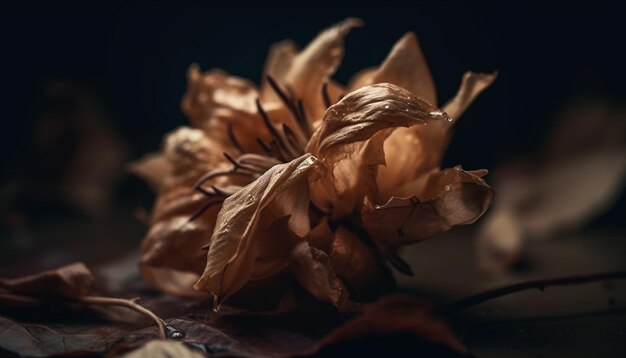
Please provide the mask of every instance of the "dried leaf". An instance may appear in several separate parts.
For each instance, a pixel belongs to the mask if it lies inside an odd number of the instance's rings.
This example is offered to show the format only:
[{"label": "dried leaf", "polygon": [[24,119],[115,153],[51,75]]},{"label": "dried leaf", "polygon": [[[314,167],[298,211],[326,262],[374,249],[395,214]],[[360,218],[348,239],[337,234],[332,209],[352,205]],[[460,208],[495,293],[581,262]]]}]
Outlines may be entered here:
[{"label": "dried leaf", "polygon": [[125,358],[168,358],[172,357],[189,358],[202,358],[206,356],[199,351],[188,347],[188,346],[181,342],[166,340],[155,340],[149,342],[142,347],[124,355]]},{"label": "dried leaf", "polygon": [[546,170],[507,178],[505,182],[498,182],[503,197],[498,200],[490,216],[486,218],[479,234],[478,249],[481,265],[485,268],[497,271],[507,267],[517,260],[526,239],[530,238],[535,239],[551,237],[556,233],[581,227],[595,216],[608,208],[618,198],[615,194],[623,187],[626,176],[626,147],[593,151],[553,165]]},{"label": "dried leaf", "polygon": [[41,297],[54,297],[56,296],[72,298],[87,295],[91,290],[94,282],[94,278],[88,268],[82,263],[74,263],[55,269],[42,272],[28,276],[10,279],[4,278],[0,278],[0,288],[6,290],[10,293]]},{"label": "dried leaf", "polygon": [[266,265],[282,267],[280,262],[287,259],[282,257],[264,262],[263,254],[273,256],[272,248],[289,245],[289,242],[280,242],[289,239],[286,234],[283,238],[271,237],[262,243],[263,233],[274,221],[289,215],[287,226],[296,235],[302,237],[307,234],[309,229],[308,214],[308,177],[321,166],[316,157],[306,154],[288,163],[274,166],[254,182],[236,192],[225,201],[219,214],[207,256],[207,262],[204,273],[194,287],[199,290],[211,293],[215,296],[218,303],[237,291],[245,285],[249,279],[259,275],[254,270]]},{"label": "dried leaf", "polygon": [[417,195],[403,198],[393,197],[383,205],[375,205],[370,200],[366,200],[361,216],[364,227],[377,242],[386,246],[395,247],[402,246],[432,237],[448,230],[453,226],[470,224],[477,220],[488,208],[493,196],[493,191],[480,177],[485,175],[487,171],[464,172],[459,166],[430,175],[424,187],[416,191]]},{"label": "dried leaf", "polygon": [[[436,315],[431,304],[411,296],[396,295],[386,297],[372,304],[363,306],[359,315],[331,332],[318,343],[319,354],[332,356],[342,354],[362,352],[368,354],[400,354],[405,355],[410,352],[416,356],[450,355],[454,353],[461,355],[468,354],[467,350],[454,334],[452,330],[445,321]],[[379,344],[393,337],[399,338],[394,342],[406,344],[401,348],[397,346]]]}]

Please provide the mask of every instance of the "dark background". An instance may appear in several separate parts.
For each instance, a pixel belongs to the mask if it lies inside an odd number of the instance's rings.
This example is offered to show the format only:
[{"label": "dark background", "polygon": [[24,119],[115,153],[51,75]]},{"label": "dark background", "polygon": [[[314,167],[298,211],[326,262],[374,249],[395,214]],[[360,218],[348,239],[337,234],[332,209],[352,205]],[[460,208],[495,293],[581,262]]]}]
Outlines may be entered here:
[{"label": "dark background", "polygon": [[[157,150],[164,133],[187,123],[178,106],[185,87],[185,72],[190,63],[197,62],[205,69],[219,67],[233,74],[258,82],[268,47],[273,43],[290,37],[303,47],[322,29],[349,16],[362,17],[366,26],[351,32],[346,41],[346,56],[335,78],[345,83],[357,70],[380,63],[396,40],[406,31],[416,31],[436,82],[439,97],[442,102],[454,95],[464,71],[500,71],[496,83],[478,99],[459,123],[453,143],[447,155],[445,166],[460,164],[469,169],[484,168],[492,169],[513,158],[539,152],[561,110],[579,99],[600,98],[611,103],[624,103],[626,78],[623,31],[625,7],[604,5],[544,6],[512,3],[471,5],[459,3],[377,3],[341,4],[330,2],[296,4],[284,3],[152,3],[136,2],[108,5],[87,2],[82,4],[3,6],[0,12],[0,31],[2,38],[2,171],[0,178],[3,190],[2,212],[46,218],[67,214],[68,209],[53,203],[44,205],[28,186],[9,195],[5,189],[30,177],[47,176],[37,170],[43,160],[53,167],[56,161],[33,153],[32,137],[41,113],[49,106],[43,89],[53,81],[72,83],[94,95],[109,123],[127,146],[128,159],[136,159],[148,152]],[[127,174],[115,188],[113,214],[126,214],[136,207],[149,208],[153,196],[148,188],[136,178]],[[126,235],[131,247],[139,242],[143,228],[138,228]],[[613,213],[610,223],[621,223],[620,215]],[[625,207],[622,199],[617,214]],[[81,219],[81,213],[70,213]],[[115,231],[112,236],[125,236]]]}]

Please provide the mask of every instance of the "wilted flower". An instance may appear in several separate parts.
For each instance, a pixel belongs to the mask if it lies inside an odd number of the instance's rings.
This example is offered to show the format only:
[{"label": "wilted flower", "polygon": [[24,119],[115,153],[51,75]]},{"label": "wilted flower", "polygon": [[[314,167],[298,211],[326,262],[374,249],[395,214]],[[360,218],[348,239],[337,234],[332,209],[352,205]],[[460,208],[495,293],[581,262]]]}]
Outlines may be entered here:
[{"label": "wilted flower", "polygon": [[388,263],[408,274],[411,268],[394,253],[397,248],[437,235],[453,226],[472,223],[485,212],[494,194],[481,178],[487,171],[465,171],[458,167],[441,170],[440,165],[454,123],[477,95],[495,79],[495,74],[466,73],[456,96],[439,110],[433,80],[414,34],[408,33],[398,41],[380,67],[362,70],[345,88],[330,79],[343,55],[343,40],[350,29],[360,25],[360,20],[348,19],[323,32],[301,52],[289,41],[272,46],[264,71],[265,77],[259,89],[249,82],[216,69],[202,74],[196,65],[189,68],[189,86],[181,105],[195,129],[181,128],[166,138],[164,151],[135,164],[135,171],[148,178],[159,191],[150,230],[142,246],[142,272],[149,282],[169,293],[185,295],[211,294],[218,306],[224,299],[251,288],[264,287],[279,277],[292,276],[317,299],[330,302],[341,309],[349,309],[355,302],[369,300],[390,286]]}]

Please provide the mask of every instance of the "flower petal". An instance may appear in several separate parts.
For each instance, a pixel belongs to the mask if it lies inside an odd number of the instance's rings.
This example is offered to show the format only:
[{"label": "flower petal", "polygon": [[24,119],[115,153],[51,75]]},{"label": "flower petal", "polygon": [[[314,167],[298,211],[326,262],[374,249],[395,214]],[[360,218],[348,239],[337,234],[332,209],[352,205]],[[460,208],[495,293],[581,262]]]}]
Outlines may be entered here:
[{"label": "flower petal", "polygon": [[264,102],[277,102],[280,100],[275,92],[271,88],[267,80],[268,76],[272,77],[277,83],[285,83],[285,78],[291,67],[294,59],[298,53],[297,45],[292,41],[286,40],[274,44],[270,47],[267,59],[266,60],[260,87],[260,99]]},{"label": "flower petal", "polygon": [[310,228],[308,220],[308,179],[321,165],[314,156],[306,154],[288,163],[274,166],[255,181],[239,190],[225,201],[219,214],[207,256],[207,262],[203,275],[194,286],[198,290],[210,292],[214,295],[217,304],[244,286],[249,279],[255,275],[254,271],[260,261],[264,260],[264,252],[272,251],[263,246],[267,244],[289,246],[290,242],[281,242],[289,238],[274,235],[269,242],[260,242],[264,232],[276,220],[289,216],[287,226],[296,236],[305,236]]},{"label": "flower petal", "polygon": [[485,213],[493,197],[493,190],[480,178],[486,174],[486,170],[478,171],[463,171],[459,166],[431,174],[423,188],[415,196],[401,198],[393,197],[384,205],[375,205],[368,199],[365,203],[361,216],[364,227],[378,243],[392,247],[402,246],[429,238],[448,230],[453,226],[471,224]]},{"label": "flower petal", "polygon": [[182,110],[190,120],[194,127],[202,129],[212,138],[221,144],[225,149],[229,149],[233,146],[228,134],[228,124],[232,125],[233,131],[246,151],[261,151],[256,142],[261,133],[266,134],[262,121],[258,118],[255,101],[259,95],[253,83],[247,80],[229,75],[222,70],[214,69],[203,74],[197,65],[192,65],[188,72],[188,87],[181,103]]},{"label": "flower petal", "polygon": [[366,245],[357,235],[343,226],[339,226],[335,232],[329,254],[333,269],[339,277],[343,279],[353,295],[353,299],[360,302],[371,301],[378,297],[382,293],[391,290],[394,286],[393,278],[387,268],[374,254],[371,248]]},{"label": "flower petal", "polygon": [[322,117],[326,109],[321,94],[322,85],[329,81],[330,77],[336,70],[344,54],[343,39],[352,28],[361,26],[363,21],[353,18],[349,18],[323,31],[301,52],[293,59],[292,64],[285,77],[285,82],[291,86],[299,97],[303,100],[310,118],[313,122]]},{"label": "flower petal", "polygon": [[453,121],[456,121],[465,111],[481,92],[490,86],[497,77],[497,71],[490,74],[480,73],[476,73],[468,71],[464,75],[460,86],[456,94],[443,108]]},{"label": "flower petal", "polygon": [[322,124],[313,135],[307,146],[306,150],[320,158],[329,169],[328,174],[319,181],[312,184],[314,188],[312,194],[314,202],[321,210],[332,211],[335,218],[348,214],[361,203],[364,196],[376,191],[375,183],[377,167],[385,164],[384,141],[396,127],[423,124],[433,119],[444,119],[446,114],[402,88],[391,84],[377,84],[361,88],[349,94],[336,104],[330,107],[326,113]]},{"label": "flower petal", "polygon": [[389,54],[372,78],[373,83],[379,83],[386,82],[394,84],[404,88],[435,106],[437,105],[436,91],[434,82],[427,63],[418,43],[417,37],[414,33],[410,32],[404,35],[394,46]]},{"label": "flower petal", "polygon": [[354,308],[354,304],[349,299],[349,291],[333,269],[331,264],[331,260],[325,252],[309,245],[307,240],[296,245],[291,252],[290,261],[292,270],[299,283],[317,299],[321,301],[325,301],[335,305],[340,311],[348,311]]},{"label": "flower petal", "polygon": [[449,121],[440,121],[434,122],[427,126],[419,126],[406,129],[400,128],[394,131],[387,140],[384,147],[387,165],[379,169],[377,181],[379,192],[376,202],[385,202],[392,196],[405,196],[406,194],[398,190],[402,184],[426,175],[440,167],[442,159],[449,144],[451,133],[454,123],[479,94],[495,80],[497,74],[479,74],[468,72],[464,76],[462,84],[456,96],[443,108],[449,117]]}]

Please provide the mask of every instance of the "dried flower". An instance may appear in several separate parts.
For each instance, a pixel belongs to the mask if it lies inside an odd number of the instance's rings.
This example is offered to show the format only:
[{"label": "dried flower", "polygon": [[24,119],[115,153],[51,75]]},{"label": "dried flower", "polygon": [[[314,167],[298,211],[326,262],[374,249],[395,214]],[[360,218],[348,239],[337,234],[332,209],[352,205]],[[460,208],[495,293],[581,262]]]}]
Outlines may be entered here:
[{"label": "dried flower", "polygon": [[260,287],[283,274],[293,275],[314,297],[348,311],[356,302],[369,300],[389,287],[390,278],[387,263],[408,274],[411,269],[394,252],[397,248],[437,235],[453,226],[472,223],[485,212],[494,194],[482,178],[487,170],[465,171],[458,167],[441,170],[440,165],[454,123],[480,92],[491,84],[496,74],[466,73],[456,96],[440,109],[437,105],[433,80],[414,34],[408,33],[399,40],[381,66],[359,72],[346,88],[330,80],[343,55],[343,41],[349,30],[362,24],[357,19],[348,19],[322,32],[303,50],[298,52],[292,42],[282,42],[271,47],[260,88],[216,69],[202,74],[196,65],[189,69],[189,86],[181,105],[195,129],[181,128],[166,138],[164,152],[147,158],[133,167],[159,189],[151,226],[142,248],[142,270],[148,281],[167,292],[189,296],[205,293],[214,297],[216,307],[228,297],[252,287]]}]

